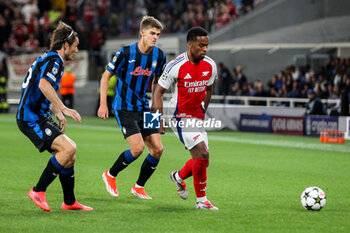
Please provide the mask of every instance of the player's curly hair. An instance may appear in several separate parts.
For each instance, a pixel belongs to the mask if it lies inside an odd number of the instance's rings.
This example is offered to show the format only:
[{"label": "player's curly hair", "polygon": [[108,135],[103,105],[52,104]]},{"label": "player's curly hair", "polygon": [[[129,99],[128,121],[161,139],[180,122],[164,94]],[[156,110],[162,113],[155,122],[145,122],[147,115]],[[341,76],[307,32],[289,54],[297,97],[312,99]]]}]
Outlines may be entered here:
[{"label": "player's curly hair", "polygon": [[74,31],[71,26],[61,21],[60,21],[57,26],[53,33],[52,38],[51,36],[50,49],[51,51],[58,50],[60,50],[65,42],[68,42],[70,46],[71,45],[72,45],[78,36],[77,32]]},{"label": "player's curly hair", "polygon": [[200,27],[194,27],[190,29],[187,33],[187,42],[192,42],[196,41],[198,36],[208,36],[208,33],[204,28]]},{"label": "player's curly hair", "polygon": [[143,17],[140,23],[140,28],[141,30],[149,28],[154,28],[152,27],[159,29],[159,30],[163,30],[163,26],[160,21],[155,18],[152,16],[143,16]]}]

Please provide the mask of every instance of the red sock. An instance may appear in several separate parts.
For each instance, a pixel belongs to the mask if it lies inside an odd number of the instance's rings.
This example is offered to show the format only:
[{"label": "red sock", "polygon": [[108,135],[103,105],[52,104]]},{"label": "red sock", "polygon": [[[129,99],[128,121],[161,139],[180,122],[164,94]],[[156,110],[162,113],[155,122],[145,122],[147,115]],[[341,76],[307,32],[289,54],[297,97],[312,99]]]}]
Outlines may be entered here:
[{"label": "red sock", "polygon": [[207,167],[209,163],[209,160],[207,159],[203,159],[195,158],[195,160],[193,164],[193,178],[194,186],[197,198],[198,197],[202,197],[206,196],[207,173]]},{"label": "red sock", "polygon": [[193,163],[193,159],[192,158],[188,160],[184,166],[178,173],[180,178],[184,180],[185,179],[191,176],[192,176]]}]

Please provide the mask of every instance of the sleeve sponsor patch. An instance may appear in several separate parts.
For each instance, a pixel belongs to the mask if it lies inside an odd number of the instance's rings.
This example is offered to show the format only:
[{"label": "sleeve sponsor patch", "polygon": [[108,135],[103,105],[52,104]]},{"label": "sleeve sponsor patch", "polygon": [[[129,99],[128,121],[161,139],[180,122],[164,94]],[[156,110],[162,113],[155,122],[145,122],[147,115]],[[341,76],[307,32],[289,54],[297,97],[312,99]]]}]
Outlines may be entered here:
[{"label": "sleeve sponsor patch", "polygon": [[48,72],[47,73],[47,77],[48,77],[54,82],[56,82],[56,77],[52,74]]}]

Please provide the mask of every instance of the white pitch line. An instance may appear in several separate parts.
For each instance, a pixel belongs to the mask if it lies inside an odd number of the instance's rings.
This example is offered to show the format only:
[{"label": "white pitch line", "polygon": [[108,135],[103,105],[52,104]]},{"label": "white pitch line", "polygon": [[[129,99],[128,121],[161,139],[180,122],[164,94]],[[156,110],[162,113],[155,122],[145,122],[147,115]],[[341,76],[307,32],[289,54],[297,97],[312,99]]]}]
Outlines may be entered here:
[{"label": "white pitch line", "polygon": [[273,140],[275,141],[267,140],[256,140],[240,138],[223,136],[211,135],[209,135],[209,145],[211,140],[220,141],[232,142],[239,143],[244,143],[258,145],[263,145],[279,147],[299,148],[302,149],[313,149],[325,151],[340,152],[350,152],[350,148],[341,147],[339,147],[343,145],[321,144],[322,143],[317,144],[305,143],[301,142],[289,141],[279,141]]}]

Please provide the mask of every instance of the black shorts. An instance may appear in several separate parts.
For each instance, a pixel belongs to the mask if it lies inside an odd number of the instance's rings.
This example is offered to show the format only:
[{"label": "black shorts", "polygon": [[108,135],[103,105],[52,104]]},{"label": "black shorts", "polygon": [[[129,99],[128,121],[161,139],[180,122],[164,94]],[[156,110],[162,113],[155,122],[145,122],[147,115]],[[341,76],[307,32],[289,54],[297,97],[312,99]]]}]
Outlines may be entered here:
[{"label": "black shorts", "polygon": [[50,152],[50,153],[54,152],[51,148],[51,146],[55,138],[56,138],[63,133],[60,128],[58,124],[50,117],[47,118],[42,120],[30,122],[26,121],[17,120],[17,124],[22,133],[28,137],[40,152],[42,152],[46,150]]},{"label": "black shorts", "polygon": [[125,139],[126,138],[137,133],[141,133],[143,138],[152,134],[159,133],[158,129],[144,129],[143,124],[143,111],[128,111],[118,110],[115,115]]}]

